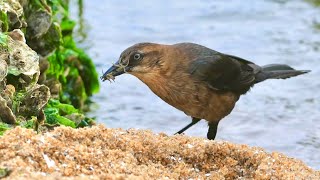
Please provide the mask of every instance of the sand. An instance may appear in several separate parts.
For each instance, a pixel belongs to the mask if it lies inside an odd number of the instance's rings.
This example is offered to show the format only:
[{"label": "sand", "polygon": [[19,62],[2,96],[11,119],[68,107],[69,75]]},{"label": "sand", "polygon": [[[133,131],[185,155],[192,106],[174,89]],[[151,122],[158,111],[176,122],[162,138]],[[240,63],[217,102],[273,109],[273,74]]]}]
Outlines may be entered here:
[{"label": "sand", "polygon": [[11,172],[5,178],[12,179],[238,179],[320,179],[320,172],[310,168],[301,161],[276,152],[268,153],[260,148],[241,145],[223,141],[212,141],[202,138],[188,137],[183,135],[169,136],[162,134],[155,134],[150,131],[140,130],[130,130],[112,129],[99,125],[91,128],[75,129],[64,127],[57,127],[52,131],[37,135],[33,130],[18,127],[8,131],[0,139],[0,169]]}]

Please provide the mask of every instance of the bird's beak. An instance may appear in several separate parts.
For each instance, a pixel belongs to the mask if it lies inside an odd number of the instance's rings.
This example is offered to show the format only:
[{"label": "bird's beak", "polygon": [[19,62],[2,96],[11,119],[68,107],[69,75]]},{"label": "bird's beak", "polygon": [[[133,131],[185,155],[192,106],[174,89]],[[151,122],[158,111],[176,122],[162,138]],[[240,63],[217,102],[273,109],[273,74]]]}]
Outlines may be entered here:
[{"label": "bird's beak", "polygon": [[126,66],[121,65],[118,60],[118,62],[109,68],[100,78],[102,81],[109,80],[114,80],[116,76],[118,76],[126,72],[129,68]]}]

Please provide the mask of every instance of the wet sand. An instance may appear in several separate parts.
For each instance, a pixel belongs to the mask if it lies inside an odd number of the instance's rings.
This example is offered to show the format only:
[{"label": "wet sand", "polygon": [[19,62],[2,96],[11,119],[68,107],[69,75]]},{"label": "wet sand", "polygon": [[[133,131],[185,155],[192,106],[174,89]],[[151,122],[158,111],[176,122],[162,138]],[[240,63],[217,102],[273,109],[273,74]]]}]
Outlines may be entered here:
[{"label": "wet sand", "polygon": [[272,178],[281,179],[320,179],[320,172],[310,168],[301,161],[276,152],[268,153],[261,148],[253,147],[222,141],[212,141],[202,138],[190,137],[182,135],[170,136],[163,134],[154,134],[150,131],[140,130],[126,130],[107,128],[101,125],[91,128],[73,129],[65,127],[59,127],[50,132],[38,134],[31,130],[18,127],[5,133],[0,139],[0,168],[11,171],[7,179],[132,179],[188,179],[192,178],[209,179],[232,179],[241,178],[268,179]]}]

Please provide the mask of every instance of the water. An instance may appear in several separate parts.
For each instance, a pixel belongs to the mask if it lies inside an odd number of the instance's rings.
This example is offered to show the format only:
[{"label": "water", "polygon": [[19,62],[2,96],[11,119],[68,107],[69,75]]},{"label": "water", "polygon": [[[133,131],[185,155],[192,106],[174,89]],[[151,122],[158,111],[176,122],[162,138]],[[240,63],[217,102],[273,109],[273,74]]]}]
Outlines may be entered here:
[{"label": "water", "polygon": [[[102,2],[101,0],[86,0],[84,4],[83,24],[84,28],[79,34],[78,39],[83,41],[82,45],[88,52],[96,64],[99,72],[108,68],[117,60],[121,52],[126,48],[138,42],[153,42],[171,44],[179,42],[195,42],[225,53],[233,54],[250,60],[260,65],[275,63],[285,63],[299,69],[312,69],[309,74],[286,80],[270,80],[257,85],[252,90],[240,99],[232,113],[221,122],[218,130],[217,139],[243,144],[262,147],[269,151],[277,151],[302,160],[310,166],[316,169],[320,169],[320,80],[320,69],[319,65],[320,57],[320,30],[315,28],[315,24],[320,21],[320,8],[301,0],[273,0],[257,1],[231,0],[227,3],[223,0],[210,1],[206,0],[199,1],[169,0],[148,1],[110,0]],[[107,82],[101,83],[101,92],[92,98],[94,102],[88,115],[93,116],[101,123],[114,128],[123,128],[150,129],[156,132],[164,132],[168,134],[172,134],[190,122],[190,118],[183,113],[168,105],[150,91],[147,86],[131,75],[123,75],[116,78],[116,82],[111,84]],[[205,137],[207,130],[207,124],[203,121],[186,132],[187,135]],[[72,11],[78,12],[74,5]]]}]

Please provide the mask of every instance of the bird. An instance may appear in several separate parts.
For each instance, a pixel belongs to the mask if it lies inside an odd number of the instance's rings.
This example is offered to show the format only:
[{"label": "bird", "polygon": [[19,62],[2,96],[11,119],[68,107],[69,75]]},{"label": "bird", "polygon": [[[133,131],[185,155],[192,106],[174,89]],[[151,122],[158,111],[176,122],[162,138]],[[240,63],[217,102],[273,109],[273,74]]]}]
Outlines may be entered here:
[{"label": "bird", "polygon": [[146,42],[136,44],[126,49],[122,52],[118,61],[114,64],[100,77],[102,81],[109,80],[114,80],[116,76],[126,73],[130,74],[138,78],[151,89],[151,91],[167,103],[177,109],[182,111],[187,115],[192,117],[192,122],[177,132],[176,134],[181,134],[189,128],[203,119],[208,122],[208,128],[207,137],[210,141],[215,139],[219,122],[226,116],[230,114],[241,95],[245,94],[256,84],[269,79],[285,79],[310,72],[309,70],[296,70],[285,64],[272,64],[260,66],[248,60],[232,55],[219,52],[198,44],[192,43],[179,43],[170,45]]}]

